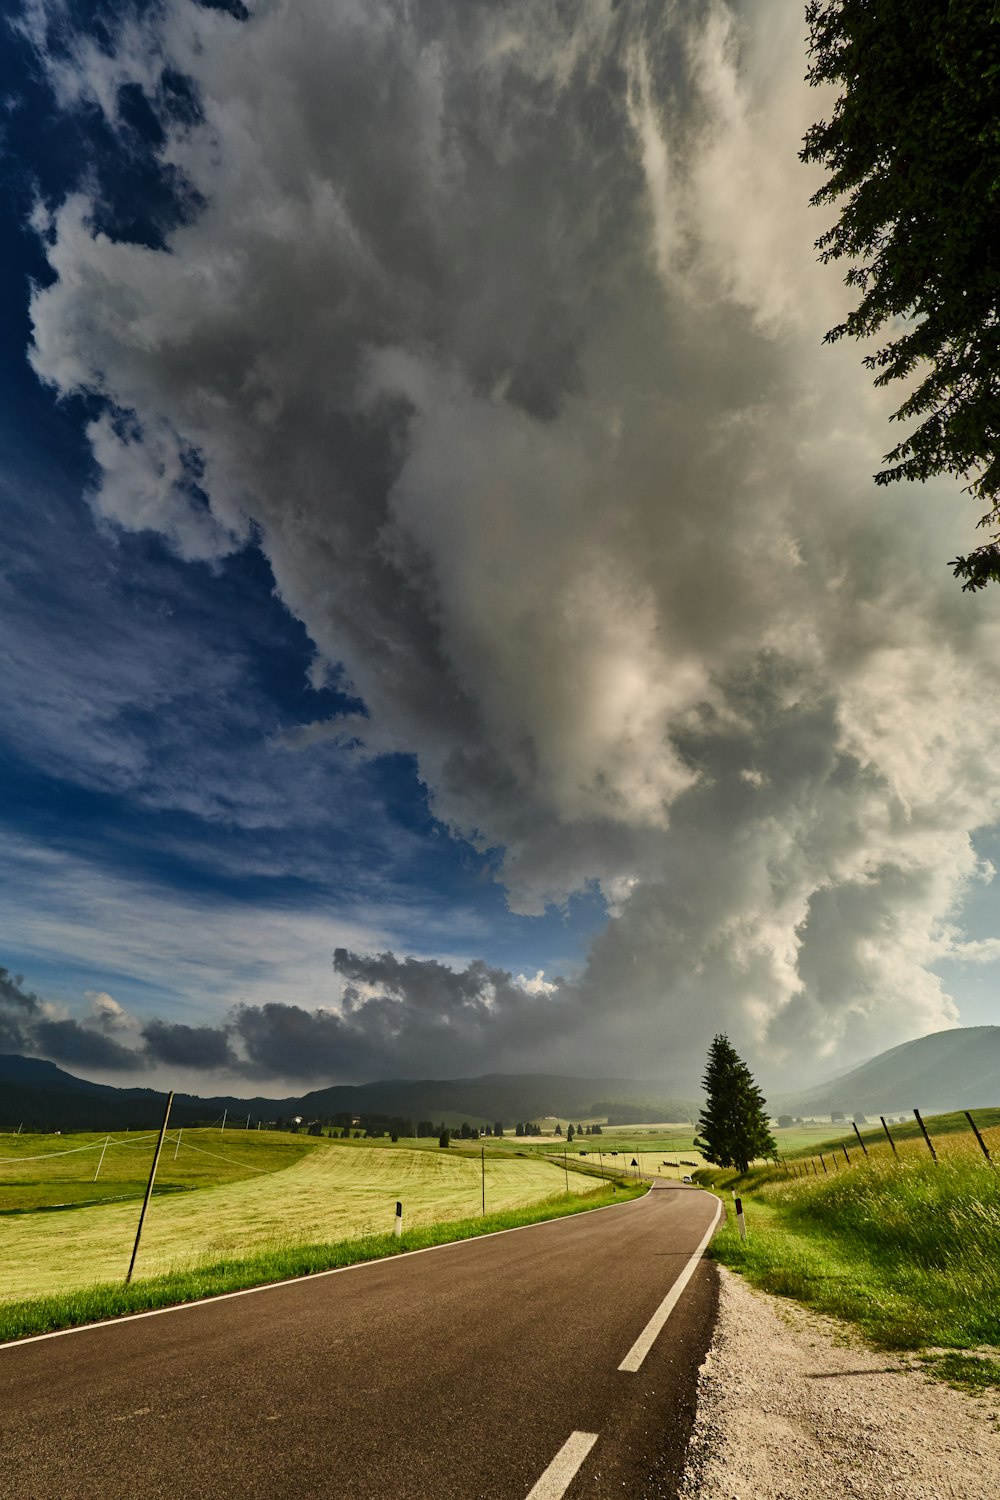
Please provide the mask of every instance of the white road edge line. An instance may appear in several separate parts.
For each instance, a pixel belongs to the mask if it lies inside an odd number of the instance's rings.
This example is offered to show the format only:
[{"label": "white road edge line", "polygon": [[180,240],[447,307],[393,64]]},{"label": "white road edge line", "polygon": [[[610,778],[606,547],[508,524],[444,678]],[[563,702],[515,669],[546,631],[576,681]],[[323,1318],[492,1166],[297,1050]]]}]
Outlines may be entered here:
[{"label": "white road edge line", "polygon": [[714,1232],[722,1212],[722,1202],[716,1199],[716,1209],[711,1224],[685,1267],[618,1368],[620,1372],[634,1372],[638,1371],[684,1291],[698,1264]]},{"label": "white road edge line", "polygon": [[560,1500],[598,1438],[598,1434],[574,1431],[561,1448],[554,1459],[530,1491],[526,1500]]},{"label": "white road edge line", "polygon": [[116,1327],[129,1322],[206,1307],[224,1301],[276,1290],[298,1283],[394,1263],[414,1256],[430,1253],[561,1222],[612,1209],[620,1209],[648,1201],[653,1184],[642,1197],[558,1217],[485,1234],[417,1249],[279,1280],[227,1293],[217,1293],[189,1301],[11,1340],[0,1343],[0,1351],[15,1349],[36,1342],[73,1335],[84,1334],[101,1328]]}]

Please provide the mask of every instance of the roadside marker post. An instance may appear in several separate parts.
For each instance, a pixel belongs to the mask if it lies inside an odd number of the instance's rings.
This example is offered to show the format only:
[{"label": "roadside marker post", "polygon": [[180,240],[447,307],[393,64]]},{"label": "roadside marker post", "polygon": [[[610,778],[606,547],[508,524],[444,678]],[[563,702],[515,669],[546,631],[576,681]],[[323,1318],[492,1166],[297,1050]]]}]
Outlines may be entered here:
[{"label": "roadside marker post", "polygon": [[169,1091],[163,1121],[161,1126],[137,1229],[131,1260],[125,1280],[128,1285],[131,1281],[139,1247],[144,1221],[152,1193],[157,1168],[174,1096],[174,1091]]},{"label": "roadside marker post", "polygon": [[743,1242],[747,1241],[747,1231],[741,1197],[735,1197],[735,1206],[737,1225],[740,1237]]},{"label": "roadside marker post", "polygon": [[482,1189],[482,1213],[485,1217],[485,1150],[481,1148]]},{"label": "roadside marker post", "polygon": [[868,1157],[867,1149],[858,1129],[857,1122],[852,1122],[853,1127],[855,1134],[865,1156]]},{"label": "roadside marker post", "polygon": [[927,1130],[922,1119],[918,1109],[914,1108],[913,1113],[923,1134],[926,1143],[934,1161],[938,1161],[937,1154]]},{"label": "roadside marker post", "polygon": [[893,1152],[894,1156],[898,1158],[898,1151],[894,1140],[887,1124],[884,1116],[880,1116],[880,1120]]},{"label": "roadside marker post", "polygon": [[402,1202],[397,1200],[396,1205],[394,1227],[394,1233],[397,1238],[401,1236],[402,1230]]},{"label": "roadside marker post", "polygon": [[967,1110],[964,1112],[975,1136],[982,1152],[988,1162],[992,1163],[992,1159],[989,1151],[978,1128],[975,1123],[970,1112]]}]

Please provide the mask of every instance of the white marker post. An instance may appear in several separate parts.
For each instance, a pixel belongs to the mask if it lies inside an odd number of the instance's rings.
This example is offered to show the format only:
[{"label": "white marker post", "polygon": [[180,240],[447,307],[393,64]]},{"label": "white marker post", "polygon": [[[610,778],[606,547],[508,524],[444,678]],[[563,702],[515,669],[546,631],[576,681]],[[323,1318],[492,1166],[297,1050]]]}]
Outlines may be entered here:
[{"label": "white marker post", "polygon": [[397,1238],[401,1236],[402,1232],[402,1202],[397,1200],[396,1205],[394,1227],[394,1233]]},{"label": "white marker post", "polygon": [[735,1206],[737,1225],[740,1237],[743,1242],[746,1242],[748,1237],[741,1198],[737,1196],[735,1199]]},{"label": "white marker post", "polygon": [[173,1159],[176,1162],[182,1135],[182,1127],[178,1132]]}]

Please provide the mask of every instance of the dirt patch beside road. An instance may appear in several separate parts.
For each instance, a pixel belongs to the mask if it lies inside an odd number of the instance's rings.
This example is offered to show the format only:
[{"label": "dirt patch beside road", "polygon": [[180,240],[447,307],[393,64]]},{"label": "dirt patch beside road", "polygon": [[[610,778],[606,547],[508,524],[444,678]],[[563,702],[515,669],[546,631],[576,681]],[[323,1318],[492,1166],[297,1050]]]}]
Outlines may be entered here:
[{"label": "dirt patch beside road", "polygon": [[715,1338],[699,1378],[698,1412],[681,1500],[875,1500],[996,1500],[1000,1495],[1000,1394],[971,1398],[927,1377],[908,1356],[878,1354],[856,1340],[843,1326],[752,1288],[721,1267],[720,1313]]}]

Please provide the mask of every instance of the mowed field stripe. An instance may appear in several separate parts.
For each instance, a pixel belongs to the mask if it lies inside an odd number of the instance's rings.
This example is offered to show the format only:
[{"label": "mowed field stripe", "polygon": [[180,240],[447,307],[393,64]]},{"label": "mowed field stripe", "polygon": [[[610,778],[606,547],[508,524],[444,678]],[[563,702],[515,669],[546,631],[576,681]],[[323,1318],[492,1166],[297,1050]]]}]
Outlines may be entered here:
[{"label": "mowed field stripe", "polygon": [[621,1371],[634,1373],[638,1371],[674,1309],[700,1261],[722,1215],[722,1204],[718,1200],[712,1221],[697,1248],[667,1294],[618,1368]]},{"label": "mowed field stripe", "polygon": [[574,1431],[561,1448],[554,1459],[528,1494],[527,1500],[560,1500],[585,1459],[596,1442],[599,1434]]}]

